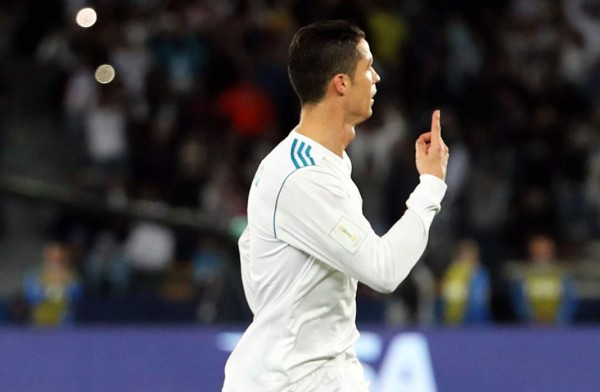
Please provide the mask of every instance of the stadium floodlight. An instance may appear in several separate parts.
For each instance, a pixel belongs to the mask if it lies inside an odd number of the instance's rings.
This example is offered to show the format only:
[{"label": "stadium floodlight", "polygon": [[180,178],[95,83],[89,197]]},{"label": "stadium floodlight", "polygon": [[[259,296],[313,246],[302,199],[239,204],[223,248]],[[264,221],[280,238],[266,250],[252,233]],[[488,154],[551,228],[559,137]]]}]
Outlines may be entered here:
[{"label": "stadium floodlight", "polygon": [[115,77],[115,71],[113,67],[111,65],[107,64],[103,64],[98,67],[95,72],[95,78],[99,83],[104,84],[110,83]]},{"label": "stadium floodlight", "polygon": [[80,27],[88,28],[92,26],[96,23],[97,19],[97,14],[93,8],[83,8],[77,13],[76,18],[76,22]]}]

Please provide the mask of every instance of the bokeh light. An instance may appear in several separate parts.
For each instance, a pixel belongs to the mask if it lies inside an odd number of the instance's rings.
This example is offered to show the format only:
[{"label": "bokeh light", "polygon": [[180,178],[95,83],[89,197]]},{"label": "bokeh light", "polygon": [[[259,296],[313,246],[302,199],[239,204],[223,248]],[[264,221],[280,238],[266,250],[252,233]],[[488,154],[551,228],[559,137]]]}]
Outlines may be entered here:
[{"label": "bokeh light", "polygon": [[96,69],[95,76],[96,79],[99,83],[104,84],[110,83],[114,78],[115,76],[115,71],[113,67],[111,65],[107,64],[102,64],[104,65],[101,65]]},{"label": "bokeh light", "polygon": [[76,21],[78,25],[85,28],[89,28],[95,24],[97,20],[97,14],[93,8],[83,8],[77,13],[76,17]]}]

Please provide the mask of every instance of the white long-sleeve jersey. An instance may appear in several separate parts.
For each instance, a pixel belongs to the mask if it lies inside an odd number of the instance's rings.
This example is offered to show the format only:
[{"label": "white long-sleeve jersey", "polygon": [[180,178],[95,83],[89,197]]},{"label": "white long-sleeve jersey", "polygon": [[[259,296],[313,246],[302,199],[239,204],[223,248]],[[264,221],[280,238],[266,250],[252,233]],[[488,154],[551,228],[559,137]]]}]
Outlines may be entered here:
[{"label": "white long-sleeve jersey", "polygon": [[293,131],[260,164],[250,190],[248,204],[248,225],[239,241],[242,279],[246,297],[255,318],[228,359],[225,371],[224,392],[296,391],[300,381],[321,367],[353,352],[355,342],[359,336],[355,323],[357,281],[361,282],[380,292],[392,292],[404,280],[423,253],[428,239],[428,231],[446,190],[446,184],[435,176],[424,175],[406,203],[408,208],[403,217],[382,237],[376,235],[362,212],[362,198],[351,177],[351,164],[347,154],[342,158],[311,139]]}]

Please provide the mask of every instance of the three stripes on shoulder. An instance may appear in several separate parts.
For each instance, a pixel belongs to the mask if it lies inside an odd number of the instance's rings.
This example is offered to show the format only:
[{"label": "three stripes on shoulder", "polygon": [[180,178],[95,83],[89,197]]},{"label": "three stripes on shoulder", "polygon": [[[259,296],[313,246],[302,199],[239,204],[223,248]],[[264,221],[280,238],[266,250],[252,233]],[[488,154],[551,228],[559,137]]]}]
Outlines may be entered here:
[{"label": "three stripes on shoulder", "polygon": [[310,153],[312,147],[304,142],[299,142],[298,139],[294,139],[292,144],[290,154],[293,163],[297,170],[302,167],[311,166],[315,165],[315,162]]}]

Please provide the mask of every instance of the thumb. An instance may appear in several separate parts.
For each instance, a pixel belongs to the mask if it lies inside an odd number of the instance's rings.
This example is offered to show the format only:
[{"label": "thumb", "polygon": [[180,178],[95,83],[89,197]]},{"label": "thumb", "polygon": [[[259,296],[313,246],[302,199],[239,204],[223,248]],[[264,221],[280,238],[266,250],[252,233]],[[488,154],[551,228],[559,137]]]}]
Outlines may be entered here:
[{"label": "thumb", "polygon": [[421,139],[423,138],[418,138],[415,145],[416,152],[416,156],[417,158],[421,156],[426,155],[426,144],[424,140]]}]

